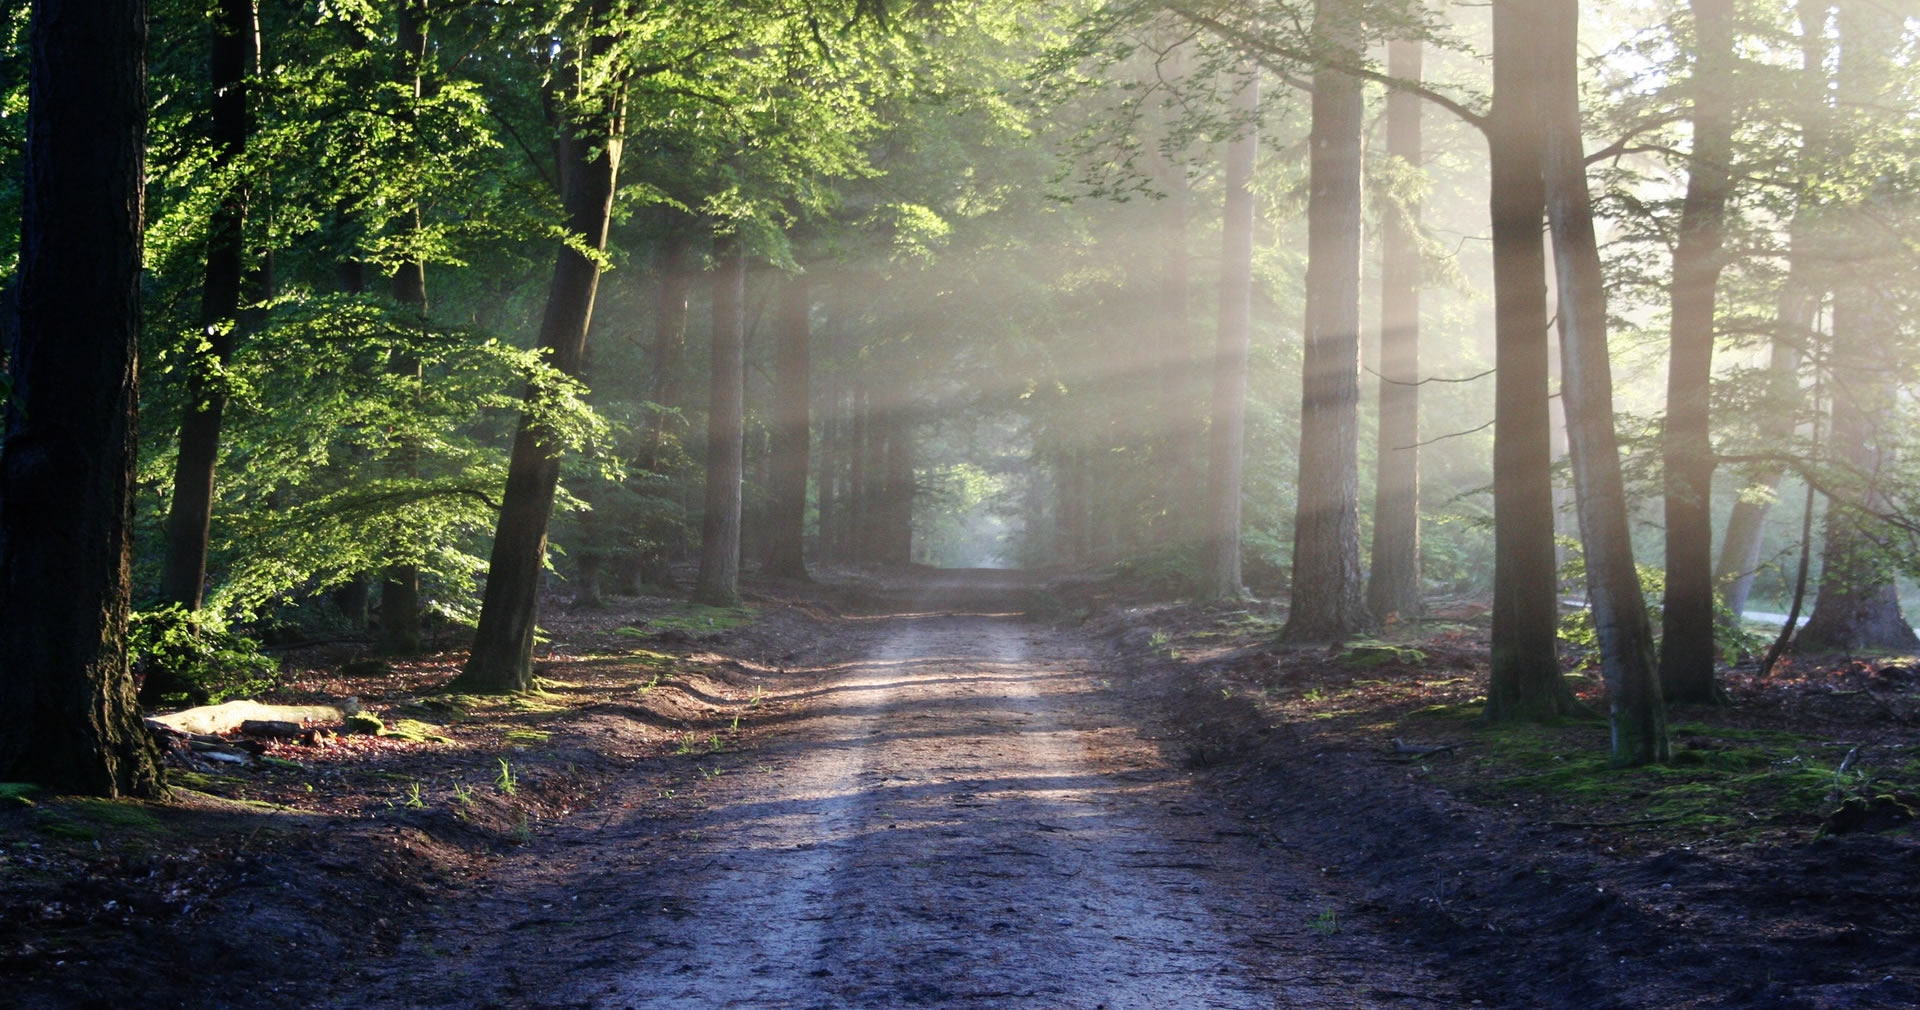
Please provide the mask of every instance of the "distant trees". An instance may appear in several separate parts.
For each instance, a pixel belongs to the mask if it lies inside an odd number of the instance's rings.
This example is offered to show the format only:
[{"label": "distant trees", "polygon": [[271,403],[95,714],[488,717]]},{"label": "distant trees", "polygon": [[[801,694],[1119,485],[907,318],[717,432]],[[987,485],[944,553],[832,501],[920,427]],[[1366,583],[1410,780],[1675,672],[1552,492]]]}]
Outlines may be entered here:
[{"label": "distant trees", "polygon": [[36,0],[31,19],[26,171],[22,201],[17,330],[7,352],[10,384],[0,476],[0,651],[0,778],[102,796],[157,794],[163,787],[152,742],[138,715],[125,647],[130,601],[145,148],[147,121],[145,4],[139,0]]},{"label": "distant trees", "polygon": [[1197,592],[1204,598],[1234,598],[1244,593],[1241,552],[1244,434],[1248,377],[1255,207],[1251,189],[1258,149],[1259,73],[1250,68],[1239,78],[1233,103],[1236,133],[1225,154],[1224,200],[1217,334],[1213,360],[1204,559]]}]

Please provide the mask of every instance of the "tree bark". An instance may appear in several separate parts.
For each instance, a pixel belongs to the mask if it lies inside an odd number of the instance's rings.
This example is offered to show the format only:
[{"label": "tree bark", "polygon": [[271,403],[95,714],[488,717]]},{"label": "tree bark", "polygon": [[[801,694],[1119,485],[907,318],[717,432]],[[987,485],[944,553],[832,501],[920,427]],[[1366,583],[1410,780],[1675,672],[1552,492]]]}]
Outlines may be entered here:
[{"label": "tree bark", "polygon": [[[499,693],[530,690],[534,686],[532,661],[540,579],[545,565],[548,527],[559,478],[559,451],[548,429],[524,414],[511,451],[507,484],[492,549],[479,621],[469,662],[454,684],[464,690]],[[562,203],[570,237],[597,253],[605,249],[623,136],[624,97],[617,93],[599,97],[600,113],[589,123],[561,113],[556,119]],[[599,261],[563,244],[558,252],[540,329],[539,346],[549,352],[552,366],[572,377],[581,367],[600,274]],[[569,54],[569,87],[582,88],[582,64],[611,44],[597,21],[586,29],[589,40]],[[596,13],[604,13],[605,4],[596,4]]]},{"label": "tree bark", "polygon": [[1203,599],[1232,599],[1244,595],[1241,561],[1241,526],[1244,441],[1251,323],[1252,259],[1255,211],[1251,187],[1258,151],[1259,72],[1250,68],[1233,101],[1234,111],[1245,119],[1238,127],[1243,132],[1226,148],[1219,319],[1212,373],[1212,419],[1209,427],[1205,554],[1196,594]]},{"label": "tree bark", "polygon": [[[188,356],[186,403],[181,425],[165,539],[165,551],[160,581],[161,599],[195,611],[203,603],[215,476],[223,412],[228,396],[220,372],[230,359],[236,341],[244,264],[244,235],[248,198],[247,186],[235,180],[221,198],[210,225],[199,313],[205,342]],[[218,0],[210,46],[209,83],[211,88],[213,167],[216,177],[229,171],[244,154],[250,129],[247,74],[258,57],[253,0]],[[145,695],[172,686],[170,674],[150,680]]]},{"label": "tree bark", "polygon": [[[1362,136],[1365,108],[1361,80],[1349,74],[1325,68],[1315,73],[1312,106],[1307,269],[1297,507],[1293,544],[1293,571],[1289,618],[1280,638],[1289,642],[1340,641],[1375,626],[1365,601],[1365,579],[1360,562],[1358,444],[1360,348],[1359,325],[1362,212]],[[1333,0],[1315,0],[1315,33],[1343,51],[1356,48],[1357,25],[1348,26]]]},{"label": "tree bark", "polygon": [[141,723],[125,648],[130,605],[146,118],[146,12],[144,0],[35,0],[29,29],[28,112],[16,317],[7,354],[12,387],[6,410],[4,453],[0,456],[0,669],[0,780],[33,782],[54,790],[104,796],[161,794],[164,786],[151,738]]},{"label": "tree bark", "polygon": [[[1883,287],[1882,275],[1908,255],[1881,223],[1897,212],[1884,201],[1884,183],[1875,183],[1871,192],[1841,214],[1840,238],[1844,243],[1843,281],[1836,288],[1831,359],[1832,401],[1828,457],[1852,472],[1854,501],[1828,501],[1822,573],[1812,612],[1798,639],[1805,646],[1850,651],[1868,648],[1908,649],[1916,644],[1915,632],[1901,614],[1890,561],[1875,543],[1872,513],[1890,511],[1880,476],[1895,467],[1894,448],[1881,423],[1898,409],[1900,393],[1894,379],[1901,369],[1890,353],[1899,324],[1899,307]],[[1891,56],[1899,47],[1903,17],[1887,6],[1868,0],[1842,0],[1837,6],[1839,61],[1836,75],[1839,100],[1882,127],[1894,117],[1876,109],[1895,70]]]},{"label": "tree bark", "polygon": [[[1811,345],[1818,306],[1824,294],[1809,269],[1808,245],[1818,207],[1811,197],[1799,200],[1788,233],[1788,272],[1776,306],[1776,333],[1771,345],[1767,397],[1757,425],[1757,445],[1778,447],[1788,444],[1793,437],[1804,396],[1799,373],[1804,351]],[[1736,621],[1744,611],[1759,564],[1764,522],[1784,471],[1773,465],[1752,474],[1749,487],[1761,493],[1742,495],[1732,507],[1715,575],[1723,605]],[[1823,0],[1802,0],[1797,6],[1801,27],[1802,63],[1800,105],[1807,110],[1801,120],[1800,181],[1811,189],[1830,143],[1824,97],[1828,87],[1826,25],[1829,4]]]},{"label": "tree bark", "polygon": [[1545,0],[1537,5],[1541,30],[1534,36],[1543,58],[1543,166],[1559,296],[1564,403],[1587,573],[1588,593],[1600,649],[1602,674],[1607,687],[1614,763],[1635,764],[1667,761],[1670,753],[1651,629],[1632,551],[1613,414],[1604,278],[1593,224],[1579,114],[1578,5],[1574,0]]},{"label": "tree bark", "polygon": [[[422,650],[420,573],[417,564],[399,563],[387,566],[382,578],[381,643],[384,650],[395,655],[416,655]],[[427,0],[401,0],[399,8],[399,46],[403,73],[410,75],[413,101],[417,103],[425,96],[424,68],[428,53],[427,24]],[[414,310],[424,321],[428,308],[424,261],[415,256],[402,263],[391,280],[394,300]],[[394,373],[409,377],[416,385],[423,380],[419,359],[402,355],[389,364]],[[408,445],[396,451],[398,468],[410,476],[418,476],[417,447]],[[422,229],[421,211],[417,203],[407,214],[407,227],[416,236]],[[401,114],[410,127],[417,121],[416,109],[410,107]]]},{"label": "tree bark", "polygon": [[807,580],[805,541],[807,489],[810,466],[811,419],[810,332],[811,299],[810,282],[804,274],[788,278],[783,289],[775,340],[775,399],[770,484],[768,574]]},{"label": "tree bark", "polygon": [[1494,607],[1492,615],[1490,684],[1486,715],[1490,721],[1551,719],[1574,713],[1580,706],[1562,677],[1557,650],[1558,587],[1552,471],[1549,322],[1543,232],[1545,193],[1541,166],[1539,97],[1541,69],[1534,48],[1535,23],[1527,0],[1496,0],[1493,7],[1493,110],[1486,124],[1490,158],[1490,202],[1496,317],[1496,384],[1494,462]]},{"label": "tree bark", "polygon": [[[1384,620],[1391,615],[1417,617],[1422,609],[1419,526],[1419,437],[1418,406],[1421,258],[1417,242],[1421,208],[1416,201],[1400,211],[1386,207],[1381,227],[1382,260],[1379,411],[1376,494],[1367,601],[1370,612]],[[1418,96],[1396,89],[1387,98],[1387,155],[1416,170],[1423,161],[1421,119],[1424,103]],[[1416,81],[1422,78],[1423,46],[1418,41],[1397,41],[1389,44],[1388,74],[1398,79]]]},{"label": "tree bark", "polygon": [[1671,279],[1670,356],[1663,451],[1666,573],[1659,675],[1668,700],[1695,704],[1717,701],[1712,544],[1711,485],[1715,463],[1709,421],[1710,386],[1716,327],[1716,303],[1733,153],[1732,74],[1734,59],[1733,0],[1689,0],[1695,23],[1697,61],[1692,82],[1693,143]]},{"label": "tree bark", "polygon": [[714,255],[716,267],[713,277],[711,363],[706,472],[699,570],[692,596],[694,602],[715,606],[737,606],[740,557],[744,437],[745,250],[738,236],[717,236]]}]

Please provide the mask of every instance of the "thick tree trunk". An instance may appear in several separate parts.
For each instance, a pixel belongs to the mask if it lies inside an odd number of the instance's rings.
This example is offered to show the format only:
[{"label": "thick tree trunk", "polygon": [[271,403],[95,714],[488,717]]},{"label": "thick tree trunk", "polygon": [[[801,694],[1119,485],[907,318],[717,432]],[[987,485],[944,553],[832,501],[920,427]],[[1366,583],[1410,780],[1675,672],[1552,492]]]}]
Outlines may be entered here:
[{"label": "thick tree trunk", "polygon": [[[1341,641],[1375,624],[1365,604],[1365,577],[1360,563],[1358,445],[1360,349],[1359,331],[1362,212],[1362,135],[1365,107],[1361,81],[1349,74],[1324,68],[1315,74],[1312,102],[1308,244],[1297,509],[1293,545],[1293,571],[1289,618],[1280,638],[1289,642]],[[1331,0],[1316,0],[1315,31],[1327,33],[1333,43],[1348,49],[1358,27],[1328,26],[1345,17]]]},{"label": "thick tree trunk", "polygon": [[801,579],[808,578],[805,557],[807,487],[810,468],[811,417],[810,334],[811,294],[807,276],[797,275],[785,281],[775,336],[775,397],[770,484],[767,565],[769,574]]},{"label": "thick tree trunk", "polygon": [[1542,52],[1543,169],[1559,296],[1564,401],[1587,572],[1588,589],[1609,700],[1613,760],[1620,765],[1665,762],[1670,754],[1651,629],[1632,551],[1614,421],[1603,271],[1593,224],[1580,125],[1578,83],[1578,4],[1571,0],[1546,0],[1538,5],[1541,31],[1534,37]]},{"label": "thick tree trunk", "polygon": [[[160,598],[191,610],[200,608],[204,595],[215,475],[226,390],[217,372],[229,361],[236,341],[244,264],[244,235],[248,196],[245,185],[235,180],[222,196],[210,226],[200,311],[205,343],[192,353],[187,372],[187,393],[174,472],[160,584]],[[244,153],[250,128],[247,75],[258,59],[253,0],[219,0],[209,52],[214,172],[226,173]],[[147,695],[164,686],[159,678],[149,681]]]},{"label": "thick tree trunk", "polygon": [[1196,594],[1203,599],[1236,599],[1244,594],[1241,561],[1241,526],[1244,440],[1251,324],[1252,260],[1255,211],[1251,187],[1258,151],[1259,76],[1257,68],[1249,70],[1232,103],[1237,114],[1246,117],[1241,135],[1228,145],[1225,162],[1225,193],[1218,330],[1212,368],[1212,417],[1209,429],[1207,493],[1205,515],[1205,553]]},{"label": "thick tree trunk", "polygon": [[[538,611],[538,589],[545,564],[548,527],[559,478],[559,451],[546,428],[523,415],[510,456],[507,484],[491,553],[481,613],[470,658],[456,685],[462,689],[485,692],[527,691],[533,687],[532,656]],[[555,145],[561,168],[561,194],[569,236],[595,252],[605,248],[620,155],[624,98],[602,98],[605,119],[581,124],[561,115]],[[563,244],[557,257],[539,335],[539,346],[551,352],[550,364],[567,375],[577,375],[581,367],[600,274],[599,261]],[[580,66],[591,54],[577,51],[570,54],[574,87],[580,86]],[[603,51],[608,39],[596,35],[587,48],[594,54]]]},{"label": "thick tree trunk", "polygon": [[[1419,438],[1418,405],[1421,259],[1418,244],[1420,206],[1414,202],[1401,213],[1387,207],[1381,226],[1382,259],[1379,411],[1376,494],[1367,599],[1370,612],[1383,620],[1392,615],[1415,618],[1422,609],[1419,527]],[[1394,90],[1387,99],[1387,155],[1416,170],[1423,160],[1421,118],[1425,102],[1413,94]],[[1417,81],[1422,77],[1423,47],[1418,41],[1397,41],[1389,44],[1388,74],[1398,79]]]},{"label": "thick tree trunk", "polygon": [[1580,707],[1561,675],[1557,649],[1558,588],[1554,505],[1549,322],[1543,237],[1545,194],[1540,160],[1539,111],[1540,72],[1527,0],[1496,0],[1493,7],[1493,109],[1487,125],[1491,170],[1490,204],[1496,315],[1496,385],[1494,459],[1494,607],[1492,616],[1490,685],[1486,715],[1489,720],[1546,720],[1573,713]]},{"label": "thick tree trunk", "polygon": [[713,322],[705,490],[698,574],[691,598],[695,602],[716,606],[732,606],[738,604],[744,443],[745,249],[738,236],[716,237],[712,303]]},{"label": "thick tree trunk", "polygon": [[[417,564],[390,564],[382,575],[381,644],[385,651],[398,655],[416,655],[423,649],[420,574]],[[399,44],[402,72],[409,76],[413,100],[417,104],[425,94],[424,67],[428,54],[427,21],[427,0],[401,0],[399,8]],[[397,302],[412,309],[424,320],[428,307],[424,262],[416,256],[401,264],[392,279],[392,293]],[[398,356],[390,364],[394,373],[408,377],[417,385],[422,380],[421,363],[411,356]],[[417,447],[409,445],[400,447],[396,461],[398,468],[410,476],[417,476]],[[417,205],[407,213],[408,227],[416,236],[422,229],[421,211]],[[418,117],[413,108],[402,112],[409,125]]]},{"label": "thick tree trunk", "polygon": [[[1772,342],[1766,405],[1758,421],[1756,445],[1778,448],[1791,442],[1803,401],[1799,372],[1804,353],[1812,344],[1817,309],[1823,296],[1809,269],[1808,245],[1818,207],[1810,196],[1797,204],[1788,235],[1788,271],[1776,308],[1776,334]],[[1759,564],[1764,523],[1784,471],[1777,464],[1752,473],[1749,486],[1759,494],[1743,494],[1732,507],[1715,575],[1724,607],[1736,620],[1743,614]],[[1802,65],[1800,102],[1808,111],[1801,122],[1800,181],[1811,191],[1829,146],[1824,97],[1828,87],[1826,22],[1830,4],[1821,0],[1804,0],[1796,5],[1801,26]]]},{"label": "thick tree trunk", "polygon": [[1715,463],[1709,423],[1710,386],[1716,326],[1716,302],[1733,152],[1731,76],[1734,53],[1732,0],[1689,0],[1695,22],[1697,61],[1693,77],[1693,143],[1671,282],[1670,356],[1664,446],[1666,581],[1660,651],[1660,680],[1669,701],[1708,703],[1719,698],[1714,673],[1716,659],[1712,554],[1711,485]]},{"label": "thick tree trunk", "polygon": [[0,745],[0,781],[30,781],[55,790],[104,796],[160,794],[164,788],[151,738],[141,723],[125,649],[130,596],[146,117],[146,12],[143,0],[35,0],[29,29],[28,112],[16,317],[7,354],[12,390],[6,408],[4,453],[0,455]]}]

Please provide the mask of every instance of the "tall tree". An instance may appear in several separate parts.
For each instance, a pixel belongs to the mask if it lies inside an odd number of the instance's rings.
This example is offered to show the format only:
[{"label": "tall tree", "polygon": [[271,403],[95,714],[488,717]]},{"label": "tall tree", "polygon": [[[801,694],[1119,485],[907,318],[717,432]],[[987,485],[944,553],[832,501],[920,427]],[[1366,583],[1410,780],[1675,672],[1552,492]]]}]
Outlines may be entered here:
[{"label": "tall tree", "polygon": [[1579,7],[1575,0],[1543,0],[1535,6],[1538,28],[1534,36],[1542,62],[1542,164],[1558,294],[1564,401],[1587,575],[1588,592],[1608,695],[1613,760],[1621,765],[1664,761],[1670,754],[1652,634],[1632,552],[1613,412],[1611,366],[1608,354],[1606,291],[1587,182],[1579,100]]},{"label": "tall tree", "polygon": [[209,81],[212,97],[211,140],[215,181],[223,188],[209,228],[200,311],[203,341],[189,350],[186,404],[179,437],[160,586],[162,599],[196,610],[203,601],[220,431],[228,394],[221,371],[234,353],[245,264],[245,236],[249,194],[238,162],[244,157],[250,126],[248,75],[259,59],[254,0],[218,0],[211,23]]},{"label": "tall tree", "polygon": [[[1787,275],[1777,298],[1774,335],[1771,341],[1766,394],[1757,423],[1756,445],[1775,448],[1791,441],[1804,402],[1799,371],[1806,351],[1811,344],[1817,312],[1825,293],[1814,276],[1809,247],[1819,207],[1812,195],[1829,149],[1829,112],[1824,102],[1829,87],[1827,22],[1830,5],[1826,0],[1801,0],[1796,6],[1800,27],[1801,64],[1796,99],[1801,137],[1796,175],[1797,186],[1809,194],[1796,200],[1787,235]],[[1765,464],[1750,476],[1750,487],[1760,493],[1740,495],[1731,509],[1715,574],[1724,609],[1736,619],[1743,613],[1760,561],[1763,525],[1784,471],[1778,463]]]},{"label": "tall tree", "polygon": [[[1359,331],[1364,95],[1360,78],[1325,64],[1313,78],[1306,286],[1298,495],[1293,544],[1293,591],[1283,641],[1339,641],[1371,627],[1360,560],[1358,498]],[[1314,29],[1317,43],[1345,64],[1357,63],[1360,33],[1354,14],[1333,0],[1315,0]]]},{"label": "tall tree", "polygon": [[[1420,199],[1410,196],[1404,207],[1387,207],[1383,213],[1380,242],[1382,248],[1379,412],[1376,493],[1367,598],[1369,610],[1379,618],[1418,616],[1422,606],[1419,534],[1419,428],[1418,419],[1421,258],[1418,243]],[[1395,89],[1387,99],[1387,155],[1410,172],[1417,171],[1423,160],[1421,118],[1425,103],[1410,91]],[[1423,45],[1417,41],[1393,41],[1388,48],[1388,76],[1417,83],[1423,76]]]},{"label": "tall tree", "polygon": [[10,387],[0,468],[0,653],[0,779],[35,782],[54,789],[98,795],[154,795],[164,790],[151,738],[140,721],[125,650],[129,608],[147,96],[145,67],[146,13],[144,0],[35,0],[29,30],[29,96],[16,333],[8,349]]},{"label": "tall tree", "polygon": [[1492,720],[1539,720],[1570,714],[1579,706],[1562,676],[1557,651],[1558,584],[1555,553],[1550,406],[1549,322],[1543,230],[1546,199],[1541,165],[1539,100],[1541,68],[1535,48],[1535,23],[1528,0],[1494,0],[1492,16],[1494,49],[1492,110],[1485,123],[1490,159],[1490,209],[1495,295],[1496,367],[1494,466],[1494,607],[1492,616],[1490,680],[1487,715]]},{"label": "tall tree", "polygon": [[767,570],[770,574],[807,579],[804,544],[811,434],[810,411],[811,386],[809,353],[810,343],[811,290],[808,277],[803,273],[785,279],[775,334],[775,397],[772,447]]},{"label": "tall tree", "polygon": [[[382,579],[381,636],[383,648],[397,655],[412,655],[421,651],[421,590],[419,565],[403,562],[387,566]],[[425,96],[424,68],[428,57],[428,0],[399,0],[398,23],[401,74],[410,87],[412,103],[402,109],[401,119],[411,131],[418,128],[418,105]],[[428,310],[425,261],[415,248],[396,270],[391,282],[394,299],[424,318]],[[398,356],[390,364],[396,373],[421,382],[421,363],[416,357]],[[423,217],[417,200],[403,216],[403,226],[418,240]],[[412,468],[415,454],[409,445],[399,452],[401,466]]]},{"label": "tall tree", "polygon": [[746,266],[744,242],[736,233],[715,237],[712,306],[711,364],[704,505],[698,575],[691,595],[692,601],[714,606],[731,606],[738,603],[744,446],[744,410],[746,302]]},{"label": "tall tree", "polygon": [[[1830,458],[1848,472],[1849,500],[1829,500],[1818,594],[1799,641],[1833,649],[1912,648],[1917,636],[1901,613],[1891,567],[1875,543],[1874,514],[1888,510],[1884,476],[1894,464],[1894,437],[1882,423],[1901,399],[1894,382],[1899,362],[1890,355],[1901,310],[1882,277],[1888,266],[1908,255],[1883,225],[1890,213],[1886,178],[1864,182],[1865,191],[1840,216],[1843,279],[1837,286],[1832,322]],[[1836,5],[1839,60],[1836,76],[1838,97],[1864,125],[1885,122],[1881,93],[1895,80],[1893,55],[1901,42],[1903,19],[1899,11],[1875,0],[1842,0]]]},{"label": "tall tree", "polygon": [[1722,267],[1726,212],[1732,181],[1733,134],[1734,0],[1689,0],[1694,22],[1696,61],[1690,84],[1692,132],[1687,185],[1672,266],[1667,413],[1663,440],[1666,574],[1659,675],[1668,700],[1699,703],[1716,700],[1711,486],[1715,462],[1708,414],[1716,327],[1716,295]]},{"label": "tall tree", "polygon": [[1252,265],[1255,208],[1251,186],[1258,154],[1259,70],[1249,68],[1233,100],[1238,135],[1228,144],[1225,162],[1225,194],[1218,326],[1212,373],[1212,414],[1209,428],[1205,555],[1198,591],[1203,598],[1236,598],[1244,593],[1241,564],[1241,525],[1246,406],[1251,325]]},{"label": "tall tree", "polygon": [[[613,45],[607,0],[595,0],[575,35],[565,40],[562,70],[548,96],[553,111],[560,192],[567,238],[558,252],[539,331],[539,346],[551,354],[551,365],[570,377],[580,372],[605,250],[624,132],[625,90],[619,78],[604,80],[589,72]],[[455,683],[464,689],[495,693],[530,690],[533,685],[532,661],[540,578],[545,565],[547,533],[559,480],[559,450],[550,431],[530,410],[523,416],[513,444],[505,493],[492,547],[480,617],[468,663]],[[540,393],[528,390],[530,403]]]}]

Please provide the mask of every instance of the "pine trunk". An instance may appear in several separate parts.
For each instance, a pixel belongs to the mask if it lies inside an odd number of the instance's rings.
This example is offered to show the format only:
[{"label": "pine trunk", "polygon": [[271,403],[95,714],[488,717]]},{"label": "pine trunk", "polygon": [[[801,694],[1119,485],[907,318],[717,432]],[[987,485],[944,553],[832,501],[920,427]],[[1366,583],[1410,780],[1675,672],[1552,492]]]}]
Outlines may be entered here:
[{"label": "pine trunk", "polygon": [[139,715],[125,648],[130,604],[146,117],[146,12],[143,0],[36,0],[28,33],[28,103],[17,305],[7,352],[12,389],[6,408],[4,453],[0,455],[0,639],[0,781],[31,781],[53,790],[104,796],[153,796],[165,792],[156,753]]},{"label": "pine trunk", "polygon": [[1578,80],[1578,4],[1571,0],[1548,0],[1537,5],[1542,30],[1534,36],[1542,54],[1543,169],[1558,288],[1563,394],[1591,606],[1609,700],[1613,761],[1624,766],[1665,761],[1670,754],[1652,633],[1632,551],[1614,421],[1603,271],[1593,224],[1580,123]]},{"label": "pine trunk", "polygon": [[1205,541],[1206,548],[1197,593],[1202,599],[1232,599],[1244,595],[1241,561],[1241,526],[1244,440],[1251,324],[1252,262],[1255,211],[1251,187],[1258,151],[1259,70],[1251,69],[1233,100],[1234,111],[1246,119],[1238,126],[1242,132],[1227,148],[1225,163],[1225,192],[1218,328],[1212,374],[1212,417],[1209,429]]},{"label": "pine trunk", "polygon": [[[1360,79],[1338,70],[1322,69],[1314,75],[1310,137],[1306,299],[1298,478],[1289,618],[1280,638],[1288,642],[1341,641],[1372,627],[1360,558],[1358,445],[1360,348],[1359,330],[1362,211],[1362,134],[1366,104]],[[1316,0],[1315,30],[1344,51],[1353,48],[1351,30],[1339,24],[1333,0]]]},{"label": "pine trunk", "polygon": [[732,606],[738,603],[744,462],[744,430],[745,250],[738,236],[716,237],[712,301],[711,368],[704,503],[698,574],[691,598],[695,602],[715,606]]},{"label": "pine trunk", "polygon": [[[1369,611],[1380,618],[1419,616],[1422,606],[1419,528],[1419,421],[1418,416],[1421,258],[1418,243],[1420,208],[1415,202],[1400,210],[1385,208],[1381,228],[1382,259],[1379,410],[1376,494],[1367,599]],[[1423,161],[1421,119],[1424,101],[1411,93],[1396,91],[1389,93],[1387,115],[1387,156],[1398,159],[1410,170],[1417,170]],[[1417,81],[1422,77],[1423,47],[1417,40],[1390,43],[1388,73],[1396,79]]]},{"label": "pine trunk", "polygon": [[[511,451],[507,484],[492,549],[479,621],[469,662],[455,684],[463,690],[500,693],[530,690],[534,686],[532,660],[538,613],[538,590],[545,565],[548,528],[559,479],[559,451],[546,428],[524,414]],[[569,237],[593,251],[605,250],[621,148],[623,99],[606,97],[604,119],[582,124],[560,116],[555,141],[561,167],[561,194]],[[563,244],[559,250],[539,333],[539,346],[551,353],[550,364],[571,377],[581,370],[600,272],[598,260]],[[580,86],[582,64],[608,44],[605,36],[594,36],[589,52],[572,52],[572,85]]]}]

